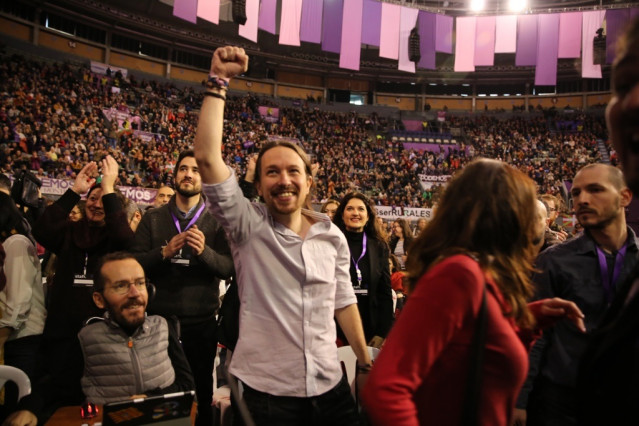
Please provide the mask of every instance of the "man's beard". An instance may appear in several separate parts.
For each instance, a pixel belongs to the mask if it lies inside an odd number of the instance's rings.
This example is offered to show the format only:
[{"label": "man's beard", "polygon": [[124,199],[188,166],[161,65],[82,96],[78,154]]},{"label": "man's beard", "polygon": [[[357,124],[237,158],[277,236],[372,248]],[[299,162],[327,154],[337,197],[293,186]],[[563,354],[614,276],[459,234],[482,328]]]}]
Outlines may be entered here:
[{"label": "man's beard", "polygon": [[145,313],[142,317],[132,321],[127,320],[124,316],[121,311],[128,307],[129,305],[134,304],[139,304],[140,301],[134,299],[129,301],[120,307],[120,312],[116,312],[110,304],[105,299],[104,301],[106,309],[108,313],[111,320],[118,324],[128,335],[132,335],[135,331],[137,329],[145,322],[146,317]]},{"label": "man's beard", "polygon": [[194,184],[192,189],[187,189],[183,188],[181,184],[177,186],[176,190],[181,196],[189,198],[198,195],[201,193],[201,188],[197,188]]}]

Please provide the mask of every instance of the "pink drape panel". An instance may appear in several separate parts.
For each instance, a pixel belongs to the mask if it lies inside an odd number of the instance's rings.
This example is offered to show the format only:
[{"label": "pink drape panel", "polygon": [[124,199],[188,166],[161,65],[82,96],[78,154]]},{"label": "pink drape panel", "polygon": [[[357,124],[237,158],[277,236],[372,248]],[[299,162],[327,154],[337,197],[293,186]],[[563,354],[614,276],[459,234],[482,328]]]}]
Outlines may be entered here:
[{"label": "pink drape panel", "polygon": [[579,58],[581,55],[581,38],[582,16],[582,12],[572,12],[568,13],[560,13],[559,40],[558,58]]},{"label": "pink drape panel", "polygon": [[[277,0],[261,0],[259,12],[258,24],[258,28],[268,32],[272,34],[276,34],[276,18]],[[202,0],[198,0],[201,2]]]},{"label": "pink drape panel", "polygon": [[601,67],[602,66],[593,64],[593,40],[596,35],[596,30],[602,26],[603,20],[605,15],[605,11],[589,11],[583,12],[582,19],[582,78],[602,78]]},{"label": "pink drape panel", "polygon": [[555,87],[557,78],[558,45],[559,33],[559,26],[560,18],[558,14],[544,14],[539,16],[538,48],[537,55],[535,77],[535,85],[540,86],[546,85]]},{"label": "pink drape panel", "polygon": [[340,68],[344,68],[358,71],[360,66],[361,41],[362,27],[363,0],[344,0],[343,13],[342,35],[340,53]]},{"label": "pink drape panel", "polygon": [[474,57],[474,66],[490,66],[494,65],[495,41],[495,37],[496,17],[477,17],[476,24],[475,52]]},{"label": "pink drape panel", "polygon": [[282,0],[279,44],[285,45],[300,46],[300,27],[302,4],[302,0]]},{"label": "pink drape panel", "polygon": [[409,50],[408,50],[410,31],[417,25],[417,21],[419,10],[414,8],[402,7],[400,20],[399,43],[399,53],[398,70],[415,73],[416,68],[416,64],[409,59]]},{"label": "pink drape panel", "polygon": [[536,66],[538,33],[538,15],[518,15],[517,32],[517,49],[515,55],[515,66]]},{"label": "pink drape panel", "polygon": [[453,26],[453,16],[436,15],[436,34],[435,47],[437,52],[447,53],[452,54],[453,52],[452,46]]},{"label": "pink drape panel", "polygon": [[323,11],[323,0],[303,0],[300,32],[300,40],[303,41],[321,44]]},{"label": "pink drape panel", "polygon": [[495,53],[513,53],[516,51],[517,35],[517,15],[509,15],[505,16],[496,16],[496,26]]},{"label": "pink drape panel", "polygon": [[197,17],[204,19],[215,24],[219,24],[219,20],[220,0],[199,0],[197,6]]},{"label": "pink drape panel", "polygon": [[246,10],[247,20],[244,25],[239,25],[239,29],[238,34],[243,37],[256,43],[257,43],[258,31],[259,7],[259,0],[246,0]]},{"label": "pink drape panel", "polygon": [[476,25],[477,17],[458,17],[456,23],[456,32],[455,53],[454,72],[471,72],[475,71],[474,62],[475,45]]},{"label": "pink drape panel", "polygon": [[197,0],[174,0],[173,15],[180,18],[193,23],[197,23]]},{"label": "pink drape panel", "polygon": [[379,56],[385,58],[393,59],[397,60],[399,56],[399,35],[401,12],[401,6],[387,3],[382,3],[382,8],[380,32],[380,49]]}]

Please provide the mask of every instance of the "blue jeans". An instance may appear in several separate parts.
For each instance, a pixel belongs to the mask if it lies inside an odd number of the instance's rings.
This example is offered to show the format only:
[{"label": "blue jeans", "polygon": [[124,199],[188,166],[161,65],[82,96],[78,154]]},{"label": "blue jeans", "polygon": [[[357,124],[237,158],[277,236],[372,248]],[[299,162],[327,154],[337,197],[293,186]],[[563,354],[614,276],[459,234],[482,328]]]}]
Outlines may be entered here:
[{"label": "blue jeans", "polygon": [[[244,384],[243,398],[257,426],[354,426],[360,424],[358,411],[346,379],[342,378],[338,385],[324,394],[313,397],[294,397],[276,396],[255,390]],[[236,420],[235,424],[242,424]]]}]

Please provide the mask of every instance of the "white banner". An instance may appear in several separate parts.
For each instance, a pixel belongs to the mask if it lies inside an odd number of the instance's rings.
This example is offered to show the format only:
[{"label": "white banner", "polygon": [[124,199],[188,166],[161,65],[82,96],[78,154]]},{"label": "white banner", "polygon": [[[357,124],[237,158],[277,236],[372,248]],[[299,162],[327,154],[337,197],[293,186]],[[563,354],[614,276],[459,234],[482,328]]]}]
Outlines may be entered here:
[{"label": "white banner", "polygon": [[446,185],[447,183],[452,177],[451,175],[430,175],[418,174],[422,188],[425,190],[429,190],[433,185]]},{"label": "white banner", "polygon": [[[125,197],[132,200],[138,204],[144,205],[148,205],[152,204],[157,193],[157,189],[139,187],[119,186],[118,189],[123,193]],[[42,182],[41,192],[45,195],[56,195],[60,196],[73,186],[73,181],[69,180],[57,179],[45,177],[38,177]]]},{"label": "white banner", "polygon": [[429,208],[396,207],[386,206],[375,206],[376,208],[377,216],[385,220],[392,220],[400,218],[404,218],[408,220],[417,220],[423,218],[429,220],[432,218],[433,211]]}]

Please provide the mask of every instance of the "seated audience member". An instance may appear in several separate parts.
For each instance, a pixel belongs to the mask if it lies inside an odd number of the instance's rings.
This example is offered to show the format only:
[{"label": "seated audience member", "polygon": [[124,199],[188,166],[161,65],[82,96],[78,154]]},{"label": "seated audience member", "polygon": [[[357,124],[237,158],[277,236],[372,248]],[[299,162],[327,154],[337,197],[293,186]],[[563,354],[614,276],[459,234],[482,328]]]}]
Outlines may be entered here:
[{"label": "seated audience member", "polygon": [[[639,336],[639,270],[636,266],[627,281],[621,284],[615,298],[603,319],[594,332],[582,358],[577,381],[579,425],[604,425],[637,424],[638,418],[635,404],[639,397],[639,358],[637,354],[637,343]],[[635,18],[617,44],[617,55],[612,67],[612,96],[606,110],[606,119],[611,141],[618,153],[628,186],[635,194],[639,194],[639,156],[637,148],[637,120],[639,113],[639,20]]]},{"label": "seated audience member", "polygon": [[[78,337],[82,348],[83,360],[80,365],[81,374],[69,374],[63,378],[68,383],[73,382],[82,387],[83,397],[67,403],[78,406],[84,399],[97,405],[139,397],[194,390],[194,381],[179,340],[176,323],[159,316],[146,316],[146,309],[148,301],[147,281],[142,267],[131,254],[121,252],[105,255],[96,266],[93,287],[93,301],[97,307],[106,311],[102,318],[94,318],[79,332]],[[30,398],[26,396],[27,403],[19,405],[24,409],[11,415],[7,421],[9,425],[29,425],[45,421],[37,407],[28,403]],[[57,393],[64,391],[64,386],[50,377],[46,377],[34,386],[38,396],[50,404]]]},{"label": "seated audience member", "polygon": [[[148,300],[147,281],[142,267],[133,256],[127,253],[120,252],[106,255],[97,266],[93,289],[93,299],[97,307],[106,311],[102,318],[85,326],[78,335],[84,358],[84,372],[81,383],[83,392],[89,401],[99,404],[126,399],[136,395],[155,395],[195,389],[193,378],[177,334],[176,323],[156,315],[146,316]],[[132,363],[132,350],[139,365]],[[139,380],[131,380],[136,374],[140,374]],[[117,370],[113,369],[113,365],[119,365]]]},{"label": "seated audience member", "polygon": [[[4,364],[18,368],[24,371],[33,382],[35,378],[36,366],[36,355],[40,349],[46,313],[39,258],[38,259],[35,241],[31,235],[29,226],[9,195],[0,191],[0,243],[7,256],[2,264],[6,280],[6,286],[0,292],[0,353],[4,353]],[[17,394],[14,387],[6,386],[5,407],[8,413],[17,401]]]},{"label": "seated audience member", "polygon": [[397,257],[393,254],[389,254],[389,264],[391,275],[391,288],[396,292],[397,300],[396,310],[395,314],[402,309],[405,301],[405,296],[406,296],[403,283],[405,277],[405,273],[401,269]]},{"label": "seated audience member", "polygon": [[[479,160],[469,165],[449,183],[434,217],[415,242],[408,259],[408,271],[413,287],[409,299],[390,333],[373,367],[362,396],[372,422],[379,425],[416,424],[450,425],[473,424],[509,426],[512,419],[515,399],[526,376],[527,359],[526,349],[533,341],[532,327],[541,326],[563,317],[569,318],[583,331],[583,315],[574,303],[557,298],[543,300],[529,305],[526,300],[534,294],[529,276],[533,269],[532,262],[536,253],[534,242],[542,230],[535,213],[535,184],[521,172],[499,161]],[[477,366],[473,340],[482,316],[486,317],[485,336],[477,347],[484,352],[483,362]],[[479,396],[475,407],[464,407],[466,388]],[[473,381],[475,368],[481,378],[481,383]]]},{"label": "seated audience member", "polygon": [[158,189],[153,205],[154,208],[160,207],[168,203],[171,198],[175,193],[173,189],[167,185],[163,185]]}]

